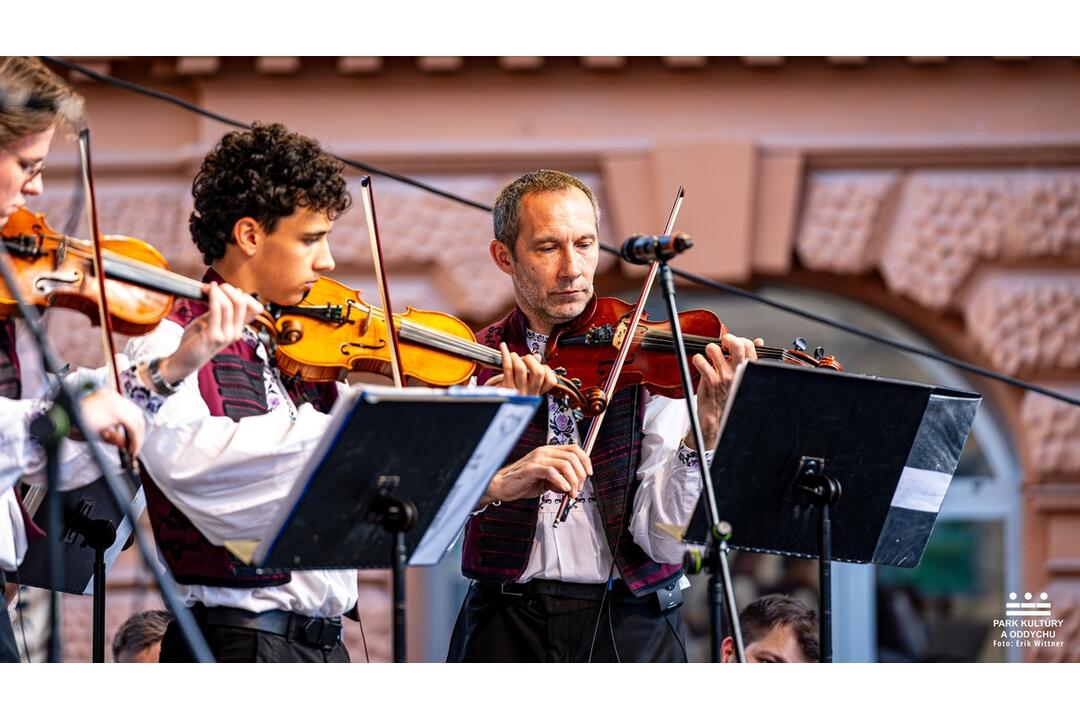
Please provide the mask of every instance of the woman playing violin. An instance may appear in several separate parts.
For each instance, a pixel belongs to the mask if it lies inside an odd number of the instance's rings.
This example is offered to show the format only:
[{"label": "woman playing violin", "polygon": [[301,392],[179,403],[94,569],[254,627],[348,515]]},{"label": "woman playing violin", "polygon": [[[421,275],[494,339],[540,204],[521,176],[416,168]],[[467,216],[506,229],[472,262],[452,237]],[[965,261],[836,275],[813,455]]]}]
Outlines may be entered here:
[{"label": "woman playing violin", "polygon": [[[26,552],[28,538],[38,538],[40,531],[26,513],[16,486],[20,480],[33,484],[43,483],[44,450],[30,438],[29,423],[49,408],[48,385],[37,348],[20,318],[0,319],[0,586],[4,583],[6,573],[14,573]],[[82,111],[82,98],[37,59],[21,57],[0,57],[0,228],[32,198],[44,191],[43,169],[54,136],[64,122],[78,120]],[[141,398],[163,400],[154,390],[154,381],[175,382],[197,369],[225,343],[233,341],[239,331],[234,320],[262,309],[244,294],[225,286],[211,289],[213,312],[187,335],[178,352],[158,360],[153,378],[147,366],[133,367],[122,357],[126,389]],[[89,432],[104,441],[137,452],[143,443],[145,410],[114,391],[103,387],[83,396],[80,407]],[[81,443],[64,441],[61,446],[61,484],[66,490],[93,481],[100,473]],[[19,657],[5,608],[11,596],[5,592],[4,612],[0,612],[0,660],[18,661]],[[71,387],[100,386],[104,381],[104,371],[78,370],[67,381]]]},{"label": "woman playing violin", "polygon": [[[592,458],[579,448],[584,429],[554,402],[539,414],[511,454],[512,463],[500,470],[466,529],[462,572],[474,580],[458,617],[447,658],[452,661],[670,661],[686,659],[680,610],[657,605],[657,588],[673,593],[683,580],[681,566],[684,545],[656,525],[686,526],[702,488],[684,401],[652,396],[636,385],[612,396]],[[495,202],[491,258],[513,281],[517,307],[505,318],[477,334],[489,346],[504,341],[511,350],[543,356],[551,331],[578,318],[594,301],[593,278],[598,260],[599,206],[591,189],[577,177],[544,169],[519,178],[504,188]],[[718,439],[720,419],[737,365],[756,356],[754,341],[727,335],[692,359],[701,376],[696,397],[705,441],[711,451]],[[567,521],[556,530],[552,525],[563,491],[576,498]],[[611,630],[594,633],[598,624]]]}]

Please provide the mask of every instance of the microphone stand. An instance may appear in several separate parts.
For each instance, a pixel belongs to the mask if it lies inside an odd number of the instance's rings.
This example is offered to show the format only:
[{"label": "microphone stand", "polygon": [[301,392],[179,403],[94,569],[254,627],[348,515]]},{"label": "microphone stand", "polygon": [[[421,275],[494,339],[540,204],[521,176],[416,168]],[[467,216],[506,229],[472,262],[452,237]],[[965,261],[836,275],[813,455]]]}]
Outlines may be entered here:
[{"label": "microphone stand", "polygon": [[[213,656],[190,611],[181,600],[170,575],[150,554],[151,542],[138,522],[138,518],[125,494],[123,485],[95,442],[96,435],[87,431],[77,399],[63,381],[56,383],[56,397],[51,409],[32,423],[31,431],[42,443],[45,449],[48,499],[46,527],[50,568],[50,639],[48,653],[49,662],[61,662],[61,630],[59,626],[60,544],[61,515],[59,447],[61,440],[73,426],[87,439],[87,448],[103,476],[105,483],[117,506],[122,509],[130,520],[138,548],[158,584],[164,599],[176,619],[181,632],[193,655],[200,662],[214,662]],[[40,326],[40,314],[36,308],[26,302],[18,285],[18,279],[10,264],[10,257],[6,247],[0,244],[0,273],[38,346],[45,370],[56,377],[60,376],[60,366]],[[129,488],[136,484],[128,480]]]},{"label": "microphone stand", "polygon": [[656,244],[656,261],[659,265],[660,281],[672,328],[677,358],[706,497],[706,511],[710,530],[709,543],[703,555],[699,550],[687,550],[683,566],[692,571],[704,570],[709,573],[709,611],[711,631],[711,662],[720,662],[722,608],[726,606],[734,641],[737,662],[745,662],[745,653],[728,560],[728,540],[731,535],[731,525],[719,519],[709,465],[706,461],[704,440],[694,402],[694,393],[684,339],[679,319],[673,274],[668,262],[680,250],[673,247],[663,250]]}]

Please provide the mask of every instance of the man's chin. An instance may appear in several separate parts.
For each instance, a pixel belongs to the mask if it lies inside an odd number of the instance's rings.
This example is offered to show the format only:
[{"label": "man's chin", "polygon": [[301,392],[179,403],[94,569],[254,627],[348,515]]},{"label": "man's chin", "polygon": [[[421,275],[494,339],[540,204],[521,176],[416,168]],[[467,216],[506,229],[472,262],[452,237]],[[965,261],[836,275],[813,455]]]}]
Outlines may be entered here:
[{"label": "man's chin", "polygon": [[550,317],[558,324],[562,324],[574,320],[583,312],[587,305],[589,300],[588,296],[583,295],[581,300],[576,299],[558,303],[551,304],[547,309]]}]

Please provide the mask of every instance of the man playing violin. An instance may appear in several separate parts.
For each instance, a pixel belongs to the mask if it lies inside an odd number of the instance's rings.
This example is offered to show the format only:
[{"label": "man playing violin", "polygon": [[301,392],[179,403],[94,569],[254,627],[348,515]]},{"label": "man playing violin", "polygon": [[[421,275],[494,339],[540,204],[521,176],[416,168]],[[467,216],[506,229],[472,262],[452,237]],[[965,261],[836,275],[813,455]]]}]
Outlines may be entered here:
[{"label": "man playing violin", "polygon": [[[686,581],[680,569],[685,546],[657,525],[686,526],[702,488],[684,400],[650,397],[639,386],[622,389],[612,397],[591,459],[579,447],[583,433],[572,414],[552,400],[540,411],[511,454],[512,463],[500,470],[465,530],[462,572],[473,580],[458,617],[447,658],[452,661],[686,661],[679,594]],[[542,170],[519,177],[500,192],[493,213],[495,238],[490,245],[491,259],[512,278],[517,306],[509,315],[477,334],[480,341],[492,346],[504,341],[512,351],[542,357],[553,329],[582,315],[594,299],[593,278],[598,262],[599,207],[591,189],[577,178],[557,171]],[[692,360],[701,377],[697,390],[697,405],[707,450],[716,446],[722,412],[737,365],[756,356],[755,342],[728,334]],[[552,525],[564,491],[574,499],[567,521],[556,528]]]},{"label": "man playing violin", "polygon": [[[358,595],[356,571],[350,570],[258,574],[224,550],[225,541],[255,539],[288,493],[324,432],[339,388],[336,382],[311,383],[281,375],[249,329],[194,376],[178,384],[170,401],[151,419],[142,455],[150,517],[160,550],[218,661],[259,662],[347,662],[350,658],[342,640],[342,616],[355,608]],[[273,123],[227,134],[205,158],[193,184],[194,210],[189,221],[192,237],[209,268],[204,279],[228,282],[276,305],[297,305],[320,277],[335,267],[328,241],[334,221],[352,204],[340,164],[314,141]],[[185,326],[204,315],[202,303],[182,300],[154,332],[129,342],[128,352],[137,359],[169,353],[179,341]],[[521,378],[522,390],[537,393],[550,389],[552,372],[540,372],[538,362],[504,352],[504,385]],[[173,622],[162,641],[162,662],[190,658]]]},{"label": "man playing violin", "polygon": [[[30,435],[30,423],[51,407],[49,384],[37,349],[22,319],[0,319],[0,586],[14,576],[30,541],[43,535],[24,508],[17,483],[44,485],[44,448]],[[79,369],[64,380],[78,394],[89,388],[79,402],[86,429],[100,440],[138,452],[144,438],[145,412],[152,412],[162,398],[154,392],[155,379],[175,382],[199,367],[224,345],[232,341],[238,329],[225,319],[253,314],[261,308],[250,298],[231,287],[211,288],[211,311],[204,322],[191,328],[173,354],[153,359],[157,362],[134,366],[122,356],[118,358],[125,392],[144,401],[141,407],[105,386],[106,371]],[[66,83],[35,58],[0,57],[0,229],[30,198],[44,192],[42,173],[54,134],[63,122],[76,120],[82,112],[82,99]],[[64,440],[60,445],[61,487],[69,490],[91,482],[101,474],[83,443]],[[0,617],[0,661],[18,661],[19,656],[6,610],[17,584],[4,587],[5,602]]]}]

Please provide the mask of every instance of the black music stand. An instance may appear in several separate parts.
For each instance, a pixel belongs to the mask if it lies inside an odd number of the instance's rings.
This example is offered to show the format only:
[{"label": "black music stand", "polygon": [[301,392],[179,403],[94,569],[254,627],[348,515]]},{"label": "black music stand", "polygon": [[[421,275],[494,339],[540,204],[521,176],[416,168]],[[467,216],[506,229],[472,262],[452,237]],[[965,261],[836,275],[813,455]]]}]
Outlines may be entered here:
[{"label": "black music stand", "polygon": [[[406,565],[435,565],[451,546],[491,480],[534,415],[540,398],[523,397],[486,388],[434,390],[369,387],[338,401],[328,431],[305,471],[251,556],[252,564],[269,571],[283,570],[393,568],[395,604],[394,661],[405,661],[404,570]],[[234,542],[226,545],[242,556]]]},{"label": "black music stand", "polygon": [[[118,507],[102,478],[88,485],[60,493],[62,509],[62,529],[60,545],[60,584],[54,588],[50,583],[49,538],[29,545],[25,557],[18,570],[17,577],[20,584],[76,595],[93,594],[93,629],[92,662],[105,662],[105,629],[106,575],[131,537],[132,526],[123,509]],[[44,526],[47,506],[47,492],[42,488],[32,487],[24,491],[27,508],[37,524]],[[141,484],[130,500],[140,516],[146,505]]]},{"label": "black music stand", "polygon": [[[921,560],[980,402],[981,395],[924,384],[757,361],[740,367],[724,417],[720,440],[712,467],[717,504],[721,513],[735,528],[730,547],[751,551],[819,559],[821,661],[831,662],[831,560],[915,567]],[[707,530],[700,503],[684,537],[690,543],[704,543]]]}]

